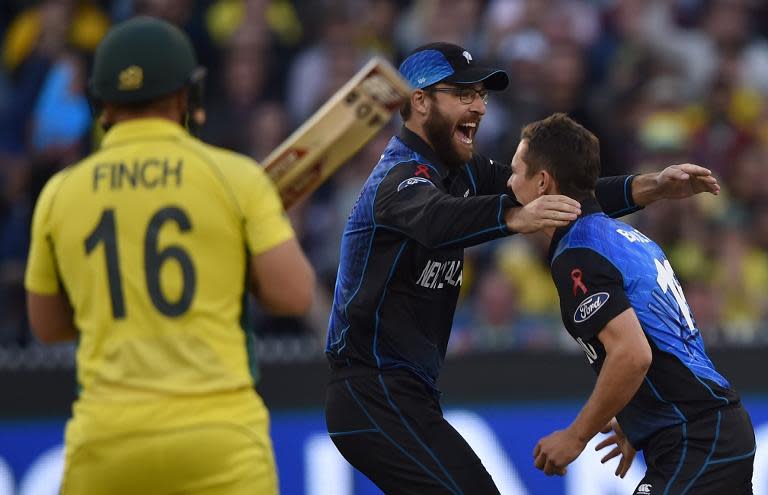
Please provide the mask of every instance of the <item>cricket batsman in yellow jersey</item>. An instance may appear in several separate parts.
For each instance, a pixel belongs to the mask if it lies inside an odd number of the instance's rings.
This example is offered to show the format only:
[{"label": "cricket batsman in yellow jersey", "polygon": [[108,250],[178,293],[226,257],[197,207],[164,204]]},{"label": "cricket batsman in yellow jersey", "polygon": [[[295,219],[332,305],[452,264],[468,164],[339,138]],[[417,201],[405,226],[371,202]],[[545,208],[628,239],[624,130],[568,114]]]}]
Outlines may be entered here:
[{"label": "cricket batsman in yellow jersey", "polygon": [[310,308],[315,276],[295,238],[273,186],[260,167],[246,157],[206,145],[188,134],[182,124],[189,113],[189,95],[198,70],[192,46],[184,33],[166,22],[141,16],[118,25],[108,33],[96,52],[90,90],[102,108],[101,123],[107,130],[99,150],[51,178],[36,204],[25,284],[31,325],[42,342],[78,339],[77,364],[81,391],[66,430],[66,458],[62,494],[97,494],[276,494],[278,489],[266,407],[253,389],[249,335],[242,327],[246,290],[251,289],[266,310],[283,315],[301,315]]}]

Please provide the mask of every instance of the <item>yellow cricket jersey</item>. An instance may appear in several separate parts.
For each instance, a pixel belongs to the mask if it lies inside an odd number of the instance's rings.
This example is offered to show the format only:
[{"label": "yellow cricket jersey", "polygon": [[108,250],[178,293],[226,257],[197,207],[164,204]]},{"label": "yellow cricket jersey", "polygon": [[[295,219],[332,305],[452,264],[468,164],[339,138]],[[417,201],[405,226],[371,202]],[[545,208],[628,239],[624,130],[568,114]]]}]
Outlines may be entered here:
[{"label": "yellow cricket jersey", "polygon": [[77,359],[82,403],[160,397],[190,398],[226,393],[252,387],[245,331],[241,326],[249,255],[259,255],[294,236],[272,183],[259,166],[246,157],[207,145],[188,135],[182,127],[164,119],[139,119],[117,124],[106,133],[99,151],[52,177],[38,199],[33,218],[31,245],[25,281],[27,290],[45,295],[65,291],[74,309],[75,323],[80,332]]}]

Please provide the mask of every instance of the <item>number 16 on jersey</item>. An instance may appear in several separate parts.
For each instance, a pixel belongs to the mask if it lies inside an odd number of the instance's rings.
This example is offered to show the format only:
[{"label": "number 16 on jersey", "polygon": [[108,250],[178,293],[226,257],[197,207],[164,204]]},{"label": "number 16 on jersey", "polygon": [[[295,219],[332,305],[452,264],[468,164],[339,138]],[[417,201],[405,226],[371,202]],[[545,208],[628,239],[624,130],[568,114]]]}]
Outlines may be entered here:
[{"label": "number 16 on jersey", "polygon": [[[146,286],[151,302],[159,312],[168,317],[177,317],[183,315],[190,307],[196,289],[196,276],[195,267],[188,251],[179,245],[170,245],[158,250],[158,238],[161,228],[168,222],[174,223],[181,232],[189,232],[193,227],[184,209],[173,206],[166,206],[156,211],[150,219],[146,227],[143,246],[144,250],[144,271]],[[95,228],[85,240],[84,245],[86,255],[90,255],[99,245],[103,245],[113,318],[124,319],[127,311],[120,268],[120,254],[118,242],[118,219],[113,208],[106,208],[103,212]],[[176,300],[170,300],[163,292],[160,281],[160,274],[163,264],[172,260],[179,264],[183,278],[181,293]]]}]

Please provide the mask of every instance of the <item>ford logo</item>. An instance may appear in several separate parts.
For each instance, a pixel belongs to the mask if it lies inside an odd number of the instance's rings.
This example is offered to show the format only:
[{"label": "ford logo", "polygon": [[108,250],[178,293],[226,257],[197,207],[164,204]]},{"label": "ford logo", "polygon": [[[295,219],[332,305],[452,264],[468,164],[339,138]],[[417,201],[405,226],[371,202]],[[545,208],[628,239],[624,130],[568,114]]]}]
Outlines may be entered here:
[{"label": "ford logo", "polygon": [[411,177],[401,182],[398,186],[397,191],[399,192],[405,188],[417,184],[426,184],[435,187],[435,185],[429,180],[425,178],[421,177]]},{"label": "ford logo", "polygon": [[590,296],[580,303],[575,312],[573,319],[575,323],[581,323],[587,320],[603,306],[608,300],[610,296],[607,292],[600,292]]}]

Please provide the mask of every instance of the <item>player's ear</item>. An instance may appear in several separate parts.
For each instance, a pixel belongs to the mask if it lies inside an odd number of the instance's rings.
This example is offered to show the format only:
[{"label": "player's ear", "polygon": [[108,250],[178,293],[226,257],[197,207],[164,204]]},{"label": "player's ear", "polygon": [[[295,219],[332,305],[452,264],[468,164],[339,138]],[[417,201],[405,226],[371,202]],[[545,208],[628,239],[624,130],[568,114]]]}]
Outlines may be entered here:
[{"label": "player's ear", "polygon": [[189,117],[188,114],[188,91],[186,87],[182,89],[173,95],[173,99],[174,111],[178,113],[181,116],[182,124],[186,124]]},{"label": "player's ear", "polygon": [[104,131],[108,130],[111,126],[114,119],[114,107],[109,104],[104,104],[99,113],[97,119],[98,124]]},{"label": "player's ear", "polygon": [[422,115],[426,115],[428,111],[429,105],[429,100],[428,96],[425,91],[421,90],[416,90],[411,93],[411,106],[412,110]]},{"label": "player's ear", "polygon": [[554,189],[554,179],[550,173],[546,170],[543,169],[538,172],[538,176],[537,189],[540,195],[546,194],[550,194]]}]

